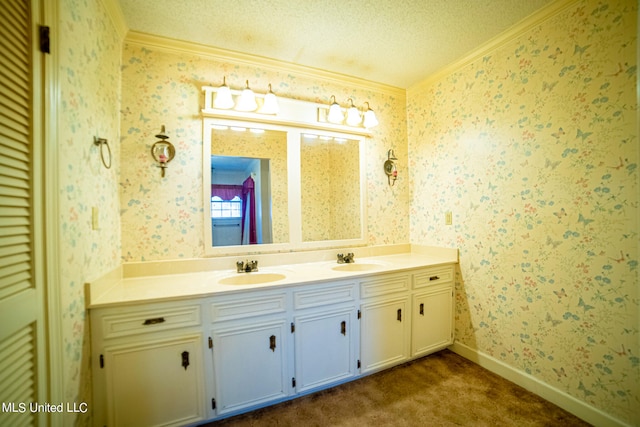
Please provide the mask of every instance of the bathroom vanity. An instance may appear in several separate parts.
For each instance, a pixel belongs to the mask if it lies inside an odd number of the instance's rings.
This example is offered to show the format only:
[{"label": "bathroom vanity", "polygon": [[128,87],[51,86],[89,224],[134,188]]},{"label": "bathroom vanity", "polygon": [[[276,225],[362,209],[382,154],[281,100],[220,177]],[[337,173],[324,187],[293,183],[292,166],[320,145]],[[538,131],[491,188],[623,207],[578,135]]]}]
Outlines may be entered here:
[{"label": "bathroom vanity", "polygon": [[94,400],[94,426],[188,425],[238,414],[352,380],[443,349],[453,342],[454,297],[454,268],[456,259],[409,253],[355,259],[354,263],[343,264],[327,261],[263,267],[251,273],[237,273],[236,269],[126,278],[118,281],[103,291],[91,293],[90,306]]}]

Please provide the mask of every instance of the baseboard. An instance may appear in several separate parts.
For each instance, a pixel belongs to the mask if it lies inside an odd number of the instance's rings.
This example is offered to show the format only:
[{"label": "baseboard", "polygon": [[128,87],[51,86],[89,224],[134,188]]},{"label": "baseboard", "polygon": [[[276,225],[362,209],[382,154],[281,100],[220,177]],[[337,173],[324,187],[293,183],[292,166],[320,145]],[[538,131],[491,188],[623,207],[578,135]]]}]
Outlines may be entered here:
[{"label": "baseboard", "polygon": [[600,427],[629,427],[631,426],[587,404],[548,384],[541,381],[530,375],[516,369],[488,355],[471,348],[463,344],[457,342],[449,347],[450,350],[465,358],[502,377],[524,388],[595,426]]}]

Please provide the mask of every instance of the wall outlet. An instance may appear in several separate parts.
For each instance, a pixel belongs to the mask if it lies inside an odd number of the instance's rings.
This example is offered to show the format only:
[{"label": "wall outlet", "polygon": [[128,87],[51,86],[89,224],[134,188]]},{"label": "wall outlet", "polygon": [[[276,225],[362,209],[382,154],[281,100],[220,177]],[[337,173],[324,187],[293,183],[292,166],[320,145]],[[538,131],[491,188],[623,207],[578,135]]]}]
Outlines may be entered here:
[{"label": "wall outlet", "polygon": [[445,211],[445,224],[448,225],[452,225],[452,213],[451,211],[447,211],[446,213]]}]

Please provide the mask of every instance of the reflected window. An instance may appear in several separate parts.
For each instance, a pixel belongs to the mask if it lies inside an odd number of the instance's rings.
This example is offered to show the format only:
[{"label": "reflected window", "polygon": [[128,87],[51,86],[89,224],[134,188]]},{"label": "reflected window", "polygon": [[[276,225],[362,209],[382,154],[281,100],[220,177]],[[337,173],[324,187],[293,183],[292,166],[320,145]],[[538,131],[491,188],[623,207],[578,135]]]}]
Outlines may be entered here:
[{"label": "reflected window", "polygon": [[237,195],[230,200],[224,200],[218,196],[213,196],[211,199],[211,218],[242,218],[242,203],[241,199]]}]

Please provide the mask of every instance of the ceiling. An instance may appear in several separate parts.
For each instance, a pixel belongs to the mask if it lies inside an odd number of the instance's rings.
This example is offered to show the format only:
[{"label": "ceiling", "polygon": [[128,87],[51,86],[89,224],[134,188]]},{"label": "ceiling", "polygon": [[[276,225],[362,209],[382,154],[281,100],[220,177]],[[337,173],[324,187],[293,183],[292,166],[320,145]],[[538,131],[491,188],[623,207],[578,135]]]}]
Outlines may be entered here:
[{"label": "ceiling", "polygon": [[407,88],[416,84],[467,54],[554,0],[118,0],[129,29],[135,31],[268,58],[346,75],[401,88]]}]

